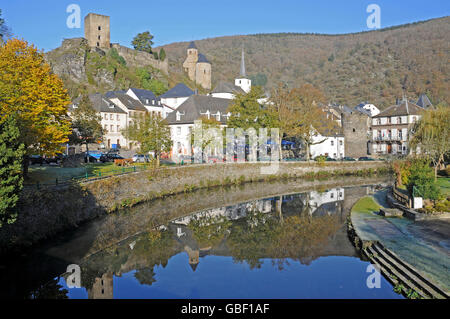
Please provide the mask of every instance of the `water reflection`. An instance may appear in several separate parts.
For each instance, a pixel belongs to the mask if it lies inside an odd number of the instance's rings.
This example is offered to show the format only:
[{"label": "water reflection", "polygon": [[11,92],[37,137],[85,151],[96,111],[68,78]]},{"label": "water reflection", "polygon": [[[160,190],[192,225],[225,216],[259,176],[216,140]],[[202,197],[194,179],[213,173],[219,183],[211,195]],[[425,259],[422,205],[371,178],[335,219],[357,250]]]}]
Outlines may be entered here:
[{"label": "water reflection", "polygon": [[[87,258],[81,266],[81,281],[86,293],[79,295],[69,293],[70,297],[86,297],[95,299],[120,297],[131,298],[232,298],[248,297],[255,298],[352,298],[393,298],[397,297],[388,282],[383,281],[384,287],[381,291],[370,291],[365,285],[367,263],[361,260],[346,237],[345,222],[349,206],[364,193],[372,192],[370,187],[350,189],[338,188],[298,194],[292,194],[255,200],[228,206],[205,210],[178,218],[165,225],[124,241]],[[261,282],[266,282],[270,287],[271,293],[261,291]],[[340,278],[334,287],[332,282],[334,277]],[[314,288],[302,286],[306,281]],[[330,273],[335,275],[325,280]],[[62,278],[59,283],[66,286]]]},{"label": "water reflection", "polygon": [[[68,241],[53,245],[42,254],[34,256],[20,265],[9,266],[2,275],[6,284],[0,291],[0,296],[30,298],[84,298],[99,299],[122,298],[398,298],[387,281],[382,278],[382,289],[368,289],[366,283],[368,262],[362,261],[347,237],[345,222],[351,207],[359,198],[373,191],[373,187],[340,187],[261,198],[215,208],[203,209],[192,214],[192,208],[204,196],[203,204],[218,198],[226,203],[240,193],[257,193],[256,187],[276,187],[274,184],[262,184],[227,190],[192,194],[187,197],[168,198],[176,202],[157,202],[137,207],[131,211],[109,217],[87,231],[80,231],[70,235]],[[78,264],[80,268],[80,286],[76,287],[73,273],[63,273],[69,264]],[[164,214],[173,218],[162,226],[154,227]]]}]

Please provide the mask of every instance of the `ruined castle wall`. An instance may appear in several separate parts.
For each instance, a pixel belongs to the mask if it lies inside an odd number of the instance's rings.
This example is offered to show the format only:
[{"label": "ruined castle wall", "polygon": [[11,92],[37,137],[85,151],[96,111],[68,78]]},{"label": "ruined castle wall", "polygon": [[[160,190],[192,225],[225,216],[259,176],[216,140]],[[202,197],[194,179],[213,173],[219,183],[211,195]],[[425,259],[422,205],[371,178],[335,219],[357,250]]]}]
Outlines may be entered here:
[{"label": "ruined castle wall", "polygon": [[153,55],[146,52],[140,51],[135,50],[121,45],[116,43],[115,43],[110,46],[118,51],[119,55],[123,57],[126,61],[127,65],[136,67],[151,66],[155,68],[159,69],[168,75],[168,57],[164,61],[156,60]]}]

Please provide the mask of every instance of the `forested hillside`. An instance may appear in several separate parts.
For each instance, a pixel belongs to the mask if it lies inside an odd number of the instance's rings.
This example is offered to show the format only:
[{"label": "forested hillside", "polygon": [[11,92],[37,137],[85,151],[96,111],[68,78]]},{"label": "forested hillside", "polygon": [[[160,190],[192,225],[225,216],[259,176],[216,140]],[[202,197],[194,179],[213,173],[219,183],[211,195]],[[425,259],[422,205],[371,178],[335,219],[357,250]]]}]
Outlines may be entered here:
[{"label": "forested hillside", "polygon": [[[369,32],[341,35],[296,34],[289,33],[220,37],[196,41],[197,48],[212,62],[213,78],[213,86],[221,80],[233,80],[239,73],[241,49],[245,48],[247,72],[257,84],[265,85],[266,89],[272,88],[282,81],[292,87],[310,83],[322,89],[330,100],[352,106],[367,100],[383,108],[394,103],[396,97],[402,96],[402,86],[406,76],[407,91],[409,99],[416,99],[419,93],[427,93],[434,103],[444,100],[450,101],[449,75],[450,41],[450,17],[436,19]],[[188,41],[164,46],[169,58],[171,77],[178,77],[183,73],[182,64],[185,58]]]}]

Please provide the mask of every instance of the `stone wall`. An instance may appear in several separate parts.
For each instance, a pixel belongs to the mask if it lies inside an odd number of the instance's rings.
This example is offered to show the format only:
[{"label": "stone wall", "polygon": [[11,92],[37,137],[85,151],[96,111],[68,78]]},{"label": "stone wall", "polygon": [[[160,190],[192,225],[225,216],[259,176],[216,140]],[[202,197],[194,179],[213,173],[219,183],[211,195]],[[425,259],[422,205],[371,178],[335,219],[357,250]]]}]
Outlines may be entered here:
[{"label": "stone wall", "polygon": [[[0,229],[0,252],[16,247],[28,246],[67,230],[75,228],[81,223],[106,214],[117,208],[128,207],[142,201],[160,198],[179,193],[190,192],[194,189],[226,184],[231,185],[237,185],[247,182],[253,182],[254,187],[264,189],[268,185],[256,182],[261,181],[273,181],[277,179],[282,179],[291,186],[303,184],[307,180],[311,181],[311,186],[315,185],[319,186],[327,181],[318,181],[301,177],[308,173],[329,172],[324,177],[330,180],[332,172],[344,172],[356,174],[358,170],[370,170],[386,169],[390,166],[385,162],[334,162],[321,164],[304,162],[280,163],[279,170],[272,175],[261,175],[261,168],[269,165],[258,163],[240,163],[201,165],[190,165],[178,167],[163,168],[107,178],[82,184],[75,184],[68,186],[23,190],[19,204],[19,217],[13,225],[6,225]],[[171,202],[170,197],[162,200]],[[256,198],[259,192],[253,192]]]},{"label": "stone wall", "polygon": [[115,43],[110,46],[118,51],[119,55],[123,57],[128,65],[136,67],[141,67],[150,65],[155,68],[159,69],[168,75],[168,57],[166,57],[164,61],[158,60],[155,59],[152,54],[146,53],[148,52],[139,51],[126,47],[116,43]]}]

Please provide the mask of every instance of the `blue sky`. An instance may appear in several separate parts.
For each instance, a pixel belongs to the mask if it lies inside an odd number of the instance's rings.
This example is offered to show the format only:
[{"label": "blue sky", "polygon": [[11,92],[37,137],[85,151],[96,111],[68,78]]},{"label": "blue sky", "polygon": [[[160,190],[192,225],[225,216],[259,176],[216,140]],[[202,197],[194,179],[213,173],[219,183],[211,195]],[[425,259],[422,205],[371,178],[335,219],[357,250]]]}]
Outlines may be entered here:
[{"label": "blue sky", "polygon": [[[378,4],[381,9],[381,27],[385,27],[450,15],[450,0],[369,0],[347,0],[343,1],[321,0],[208,0],[183,1],[179,0],[133,0],[123,1],[101,0],[8,0],[0,4],[3,17],[15,36],[26,40],[47,51],[59,46],[63,38],[79,37],[83,36],[83,18],[89,11],[111,16],[111,41],[129,46],[133,36],[148,29],[154,36],[155,46],[182,41],[187,41],[226,35],[285,32],[345,33],[369,30],[366,24],[367,16],[366,9],[369,4]],[[82,23],[80,29],[69,29],[66,25],[67,16],[66,9],[69,4],[78,4],[81,9]]]}]

